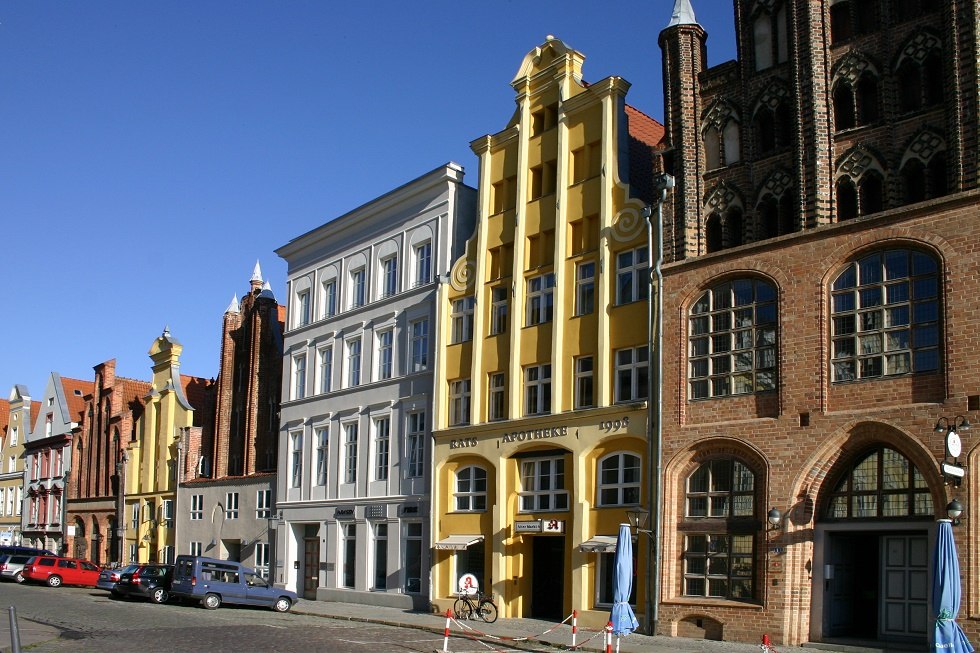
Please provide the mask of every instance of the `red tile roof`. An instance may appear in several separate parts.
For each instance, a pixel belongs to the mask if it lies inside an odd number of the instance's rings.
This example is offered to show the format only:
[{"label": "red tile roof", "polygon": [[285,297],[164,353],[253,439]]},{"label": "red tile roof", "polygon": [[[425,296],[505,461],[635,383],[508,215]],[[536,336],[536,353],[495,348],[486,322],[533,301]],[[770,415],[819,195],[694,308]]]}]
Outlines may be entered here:
[{"label": "red tile roof", "polygon": [[629,132],[632,137],[641,142],[651,147],[659,147],[665,135],[665,129],[663,125],[656,120],[634,107],[627,104],[625,110],[627,115]]},{"label": "red tile roof", "polygon": [[30,424],[35,424],[41,410],[42,404],[40,401],[32,401],[30,408]]},{"label": "red tile roof", "polygon": [[207,407],[210,397],[210,390],[212,383],[209,379],[181,374],[181,383],[185,396],[195,411],[201,411]]},{"label": "red tile roof", "polygon": [[94,383],[91,381],[86,381],[64,377],[61,377],[62,385],[68,408],[70,420],[74,422],[81,422],[85,411],[85,396],[94,392]]},{"label": "red tile roof", "polygon": [[285,324],[286,317],[287,311],[287,307],[283,305],[277,305],[278,309],[278,318],[279,322]]},{"label": "red tile roof", "polygon": [[121,377],[117,377],[117,386],[121,381],[122,391],[122,397],[124,409],[132,409],[134,403],[142,404],[145,397],[149,392],[151,388],[150,382]]},{"label": "red tile roof", "polygon": [[652,118],[630,105],[626,105],[625,110],[628,124],[629,142],[629,180],[631,195],[647,203],[654,202],[653,178],[656,172],[662,170],[662,163],[658,160],[657,152],[665,134],[664,126]]},{"label": "red tile roof", "polygon": [[9,424],[10,412],[9,400],[0,399],[0,435],[5,436]]}]

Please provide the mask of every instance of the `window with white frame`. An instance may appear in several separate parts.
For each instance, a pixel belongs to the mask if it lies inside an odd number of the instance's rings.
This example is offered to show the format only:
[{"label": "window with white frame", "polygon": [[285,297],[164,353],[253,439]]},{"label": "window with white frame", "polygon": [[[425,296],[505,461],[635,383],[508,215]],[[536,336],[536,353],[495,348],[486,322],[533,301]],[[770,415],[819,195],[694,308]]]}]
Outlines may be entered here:
[{"label": "window with white frame", "polygon": [[594,313],[595,291],[595,263],[591,261],[579,263],[576,267],[576,293],[575,316],[584,315]]},{"label": "window with white frame", "polygon": [[398,287],[398,263],[396,255],[392,255],[385,258],[381,261],[382,275],[381,297],[388,297],[397,293]]},{"label": "window with white frame", "polygon": [[689,391],[692,399],[743,394],[776,389],[777,297],[775,287],[768,282],[750,279],[735,279],[715,286],[702,294],[691,308],[689,320]]},{"label": "window with white frame", "polygon": [[7,468],[8,473],[16,472],[16,457],[11,455],[8,459],[8,463]]},{"label": "window with white frame", "polygon": [[22,514],[23,496],[23,490],[20,486],[16,490],[17,494],[16,496],[15,511],[17,516],[20,516]]},{"label": "window with white frame", "polygon": [[432,280],[431,267],[431,242],[427,241],[414,246],[415,262],[415,285],[420,286],[428,283]]},{"label": "window with white frame", "polygon": [[455,510],[459,512],[481,512],[487,510],[487,473],[484,468],[476,466],[467,466],[458,470],[456,474]]},{"label": "window with white frame", "polygon": [[418,522],[405,522],[404,527],[405,554],[404,559],[404,590],[408,593],[421,593],[422,558],[423,540],[422,524]]},{"label": "window with white frame", "polygon": [[475,301],[475,297],[469,296],[453,301],[450,317],[452,328],[452,336],[451,343],[459,343],[471,340],[473,336],[473,321]]},{"label": "window with white frame", "polygon": [[356,482],[357,478],[358,443],[358,422],[351,422],[344,425],[345,433],[344,452],[344,482],[348,484],[352,484]]},{"label": "window with white frame", "polygon": [[450,405],[449,418],[450,426],[470,424],[470,379],[450,381],[449,398]]},{"label": "window with white frame", "polygon": [[411,332],[411,370],[414,372],[424,371],[427,367],[428,361],[428,319],[423,318],[412,322],[410,326]]},{"label": "window with white frame", "polygon": [[875,252],[849,264],[834,280],[832,288],[832,344],[831,363],[834,382],[851,381],[938,370],[941,349],[939,304],[941,275],[938,262],[930,255],[915,250],[895,249]]},{"label": "window with white frame", "polygon": [[269,579],[269,564],[270,560],[269,556],[270,546],[268,543],[259,542],[255,544],[255,549],[254,564],[256,572],[263,578],[267,580]]},{"label": "window with white frame", "polygon": [[527,316],[526,325],[531,326],[552,321],[554,309],[554,300],[553,296],[555,284],[555,277],[554,272],[527,279]]},{"label": "window with white frame", "polygon": [[373,590],[383,590],[387,589],[387,567],[388,523],[378,523],[374,525],[374,563],[373,586]]},{"label": "window with white frame", "polygon": [[293,369],[292,388],[291,399],[303,399],[306,395],[306,351],[293,357]]},{"label": "window with white frame", "polygon": [[[7,492],[5,488],[0,487],[0,516],[6,516]],[[10,488],[10,493],[12,496],[14,488]]]},{"label": "window with white frame", "polygon": [[166,564],[173,564],[175,556],[174,553],[174,547],[171,545],[165,545],[162,550],[161,560]]},{"label": "window with white frame", "polygon": [[200,541],[191,541],[189,544],[189,548],[188,553],[193,556],[201,556],[203,552],[203,543]]},{"label": "window with white frame", "polygon": [[496,287],[491,290],[491,312],[490,335],[495,335],[505,333],[507,329],[508,317],[508,288],[505,286]]},{"label": "window with white frame", "polygon": [[134,531],[139,528],[140,520],[140,506],[138,502],[131,504],[131,527]]},{"label": "window with white frame", "polygon": [[622,349],[615,352],[615,397],[617,402],[641,401],[648,398],[648,350],[646,345],[638,347]]},{"label": "window with white frame", "polygon": [[297,488],[302,486],[303,450],[303,431],[291,432],[291,487]]},{"label": "window with white frame", "polygon": [[51,509],[50,518],[48,521],[49,524],[60,524],[61,520],[61,505],[62,497],[59,495],[51,495]]},{"label": "window with white frame", "polygon": [[522,460],[520,465],[521,473],[521,490],[519,494],[520,512],[555,511],[563,511],[568,509],[568,493],[565,489],[564,457],[558,456],[554,457]]},{"label": "window with white frame", "polygon": [[360,385],[361,379],[361,337],[357,337],[346,341],[347,357],[347,387],[354,387]]},{"label": "window with white frame", "polygon": [[311,321],[311,311],[310,292],[308,288],[297,293],[296,297],[297,301],[295,322],[296,326],[303,326],[308,325]]},{"label": "window with white frame", "polygon": [[598,506],[609,506],[636,505],[640,503],[640,457],[628,452],[618,452],[609,455],[599,460]]},{"label": "window with white frame", "polygon": [[191,502],[190,519],[193,521],[203,520],[204,498],[203,494],[195,494],[191,496]]},{"label": "window with white frame", "polygon": [[551,364],[546,364],[526,367],[524,371],[525,383],[525,415],[532,415],[548,413],[551,409]]},{"label": "window with white frame", "polygon": [[616,304],[620,305],[648,298],[650,274],[647,249],[646,246],[618,253],[616,257],[617,275]]},{"label": "window with white frame", "polygon": [[337,298],[337,283],[335,277],[322,282],[322,297],[321,318],[327,318],[332,317],[336,314]]},{"label": "window with white frame", "polygon": [[505,376],[503,372],[489,374],[489,392],[488,419],[491,421],[502,420],[506,418],[506,397]]},{"label": "window with white frame", "polygon": [[18,426],[12,426],[11,431],[10,446],[16,446],[18,442]]},{"label": "window with white frame", "polygon": [[350,308],[357,308],[363,306],[365,302],[365,270],[363,267],[351,271],[350,276],[350,286],[351,290],[350,299]]},{"label": "window with white frame", "polygon": [[268,519],[272,517],[271,489],[260,489],[256,491],[256,519]]},{"label": "window with white frame", "polygon": [[[598,553],[596,561],[597,573],[596,581],[597,597],[596,605],[611,606],[615,602],[613,584],[616,573],[615,566],[615,553]],[[629,603],[634,606],[636,605],[636,593],[638,583],[633,580]],[[637,555],[640,548],[636,546],[632,547],[633,556],[632,570],[637,570]]]},{"label": "window with white frame", "polygon": [[388,479],[389,471],[390,445],[390,418],[386,416],[374,420],[375,449],[375,480],[383,481]]},{"label": "window with white frame", "polygon": [[172,525],[174,518],[174,499],[164,499],[162,505],[162,515],[163,521],[170,525]]},{"label": "window with white frame", "polygon": [[239,492],[226,492],[225,515],[226,520],[238,519],[239,513]]},{"label": "window with white frame", "polygon": [[132,564],[138,562],[138,545],[135,543],[131,543],[128,548],[129,552],[129,560]]},{"label": "window with white frame", "polygon": [[332,360],[333,348],[331,346],[319,349],[317,353],[317,391],[321,394],[329,392],[331,388],[332,372]]},{"label": "window with white frame", "polygon": [[423,475],[424,467],[425,421],[425,413],[420,411],[408,413],[407,444],[406,448],[407,454],[407,477],[419,477]]},{"label": "window with white frame", "polygon": [[321,486],[325,486],[327,481],[328,453],[329,439],[329,429],[326,427],[319,427],[315,432],[317,445],[316,446],[316,485]]},{"label": "window with white frame", "polygon": [[582,356],[575,359],[575,381],[574,394],[575,408],[583,408],[595,406],[594,395],[594,364],[592,356]]},{"label": "window with white frame", "polygon": [[341,579],[342,579],[342,587],[353,589],[355,587],[356,555],[357,548],[356,527],[356,523],[345,523],[341,525],[343,560]]},{"label": "window with white frame", "polygon": [[377,341],[378,361],[377,376],[378,380],[382,380],[391,379],[393,372],[393,329],[388,329],[377,333]]}]

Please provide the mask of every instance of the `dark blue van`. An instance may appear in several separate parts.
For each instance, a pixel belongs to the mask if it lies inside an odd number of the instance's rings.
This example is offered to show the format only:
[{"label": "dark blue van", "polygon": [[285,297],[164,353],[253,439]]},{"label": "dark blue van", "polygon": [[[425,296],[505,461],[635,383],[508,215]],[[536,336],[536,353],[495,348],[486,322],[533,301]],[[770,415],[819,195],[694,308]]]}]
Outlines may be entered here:
[{"label": "dark blue van", "polygon": [[243,566],[240,562],[180,554],[175,563],[170,592],[172,596],[199,601],[206,609],[216,609],[224,603],[268,607],[280,612],[287,612],[299,599],[294,592],[273,586],[252,569]]}]

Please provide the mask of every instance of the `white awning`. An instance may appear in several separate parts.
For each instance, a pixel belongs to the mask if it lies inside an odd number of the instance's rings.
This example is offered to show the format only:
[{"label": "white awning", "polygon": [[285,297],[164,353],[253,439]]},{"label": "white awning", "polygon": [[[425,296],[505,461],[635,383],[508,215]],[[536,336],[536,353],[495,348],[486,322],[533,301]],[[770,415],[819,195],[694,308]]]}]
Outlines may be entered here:
[{"label": "white awning", "polygon": [[582,543],[579,548],[583,552],[606,553],[611,553],[616,552],[617,536],[609,535],[597,535],[592,538]]},{"label": "white awning", "polygon": [[452,535],[435,543],[435,548],[442,550],[465,550],[470,546],[484,540],[484,535]]}]

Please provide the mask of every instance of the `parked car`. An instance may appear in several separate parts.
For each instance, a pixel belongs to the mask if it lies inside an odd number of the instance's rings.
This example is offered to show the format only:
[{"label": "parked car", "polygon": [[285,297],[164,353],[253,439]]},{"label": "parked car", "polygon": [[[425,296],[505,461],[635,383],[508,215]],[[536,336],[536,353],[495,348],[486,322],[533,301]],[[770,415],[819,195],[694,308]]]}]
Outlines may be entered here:
[{"label": "parked car", "polygon": [[141,564],[124,570],[116,584],[115,591],[118,595],[125,597],[137,597],[148,598],[155,603],[164,603],[168,601],[173,571],[173,567],[169,565],[151,564]]},{"label": "parked car", "polygon": [[90,561],[81,559],[49,556],[38,556],[25,565],[22,573],[26,580],[36,582],[45,583],[52,587],[57,587],[63,584],[96,587],[101,569]]},{"label": "parked car", "polygon": [[0,579],[14,581],[18,583],[23,583],[25,579],[22,572],[25,565],[35,556],[30,554],[0,554]]},{"label": "parked car", "polygon": [[279,612],[287,612],[299,599],[294,592],[271,585],[254,570],[244,566],[240,562],[180,554],[176,559],[171,586],[171,594],[176,597],[199,601],[206,609],[215,609],[225,603],[269,607]]},{"label": "parked car", "polygon": [[0,555],[9,554],[20,554],[34,556],[42,555],[53,556],[58,555],[50,550],[29,547],[5,545],[0,547]]},{"label": "parked car", "polygon": [[96,586],[97,588],[109,591],[114,596],[119,596],[117,586],[122,574],[128,571],[131,572],[139,566],[134,564],[124,567],[111,569],[107,568],[102,570],[99,575]]}]

